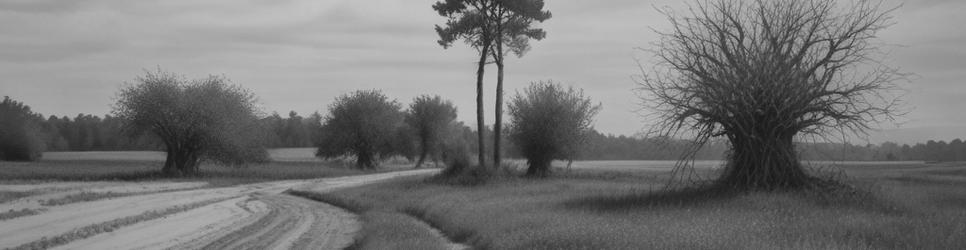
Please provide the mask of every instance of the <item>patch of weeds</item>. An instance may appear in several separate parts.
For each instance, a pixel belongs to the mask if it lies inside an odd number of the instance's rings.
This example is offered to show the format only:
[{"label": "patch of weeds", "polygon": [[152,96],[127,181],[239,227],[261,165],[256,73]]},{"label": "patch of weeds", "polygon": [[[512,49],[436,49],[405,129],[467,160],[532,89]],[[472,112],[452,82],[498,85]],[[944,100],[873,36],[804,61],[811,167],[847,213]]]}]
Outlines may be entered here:
[{"label": "patch of weeds", "polygon": [[426,209],[415,206],[406,206],[399,209],[399,212],[410,216],[428,225],[432,228],[440,232],[445,237],[451,241],[461,244],[467,244],[476,233],[465,228],[447,228],[447,230],[443,230],[441,221],[437,219],[444,217],[434,217],[429,214]]},{"label": "patch of weeds", "polygon": [[71,194],[60,198],[54,198],[40,201],[41,206],[58,206],[72,203],[93,201],[103,199],[119,197],[134,195],[129,193],[99,192],[91,192],[86,191],[79,193],[75,194]]},{"label": "patch of weeds", "polygon": [[41,206],[59,206],[74,203],[95,201],[104,199],[151,194],[192,190],[197,189],[198,188],[181,188],[177,189],[173,189],[157,191],[137,192],[116,193],[114,192],[94,192],[84,191],[80,193],[72,194],[59,198],[54,198],[40,201]]},{"label": "patch of weeds", "polygon": [[354,213],[362,213],[373,208],[373,204],[359,201],[354,199],[346,198],[342,196],[325,193],[317,193],[313,192],[292,190],[290,189],[284,193],[320,202],[327,203]]},{"label": "patch of weeds", "polygon": [[5,191],[0,191],[0,203],[3,203],[15,200],[32,195],[35,194],[31,192],[27,192]]},{"label": "patch of weeds", "polygon": [[144,221],[160,218],[165,216],[182,212],[226,200],[227,199],[215,199],[213,200],[204,201],[171,207],[165,209],[148,211],[138,215],[124,217],[109,221],[78,228],[63,234],[49,238],[47,237],[12,248],[17,250],[22,249],[46,249],[66,244],[72,241],[88,238],[101,233],[111,232],[125,226],[132,225]]},{"label": "patch of weeds", "polygon": [[486,184],[494,175],[488,170],[483,169],[479,167],[472,167],[470,168],[462,168],[458,170],[449,170],[452,168],[448,168],[439,174],[426,179],[426,183],[436,184],[462,186],[478,186]]},{"label": "patch of weeds", "polygon": [[629,209],[660,207],[676,207],[697,206],[709,202],[722,200],[735,197],[738,193],[728,189],[723,189],[708,185],[688,187],[672,190],[639,190],[633,189],[622,192],[619,191],[615,192],[611,191],[603,194],[594,195],[576,198],[562,203],[563,207],[574,209],[587,209],[603,211],[621,211]]},{"label": "patch of weeds", "polygon": [[961,180],[944,178],[940,178],[925,176],[918,175],[914,176],[910,175],[902,175],[888,178],[889,180],[901,182],[907,184],[916,184],[920,185],[924,184],[931,185],[936,185],[957,186],[966,184],[966,180]]},{"label": "patch of weeds", "polygon": [[35,209],[23,208],[25,209],[18,210],[14,210],[12,209],[6,212],[4,212],[0,213],[0,221],[7,220],[20,217],[27,216],[36,215],[46,210],[44,209]]}]

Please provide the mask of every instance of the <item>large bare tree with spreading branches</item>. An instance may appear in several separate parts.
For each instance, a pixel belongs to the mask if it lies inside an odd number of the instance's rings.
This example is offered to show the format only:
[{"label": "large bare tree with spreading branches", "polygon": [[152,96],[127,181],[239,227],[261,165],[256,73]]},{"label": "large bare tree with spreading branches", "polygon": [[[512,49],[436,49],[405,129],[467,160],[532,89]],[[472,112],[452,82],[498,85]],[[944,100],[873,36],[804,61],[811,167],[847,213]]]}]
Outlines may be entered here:
[{"label": "large bare tree with spreading branches", "polygon": [[[642,69],[642,75],[637,80],[644,107],[657,117],[654,131],[663,135],[696,135],[696,149],[713,137],[725,137],[730,141],[731,147],[724,170],[715,184],[740,190],[781,189],[806,187],[814,183],[799,161],[794,144],[797,139],[812,136],[820,138],[836,135],[863,134],[877,124],[896,118],[900,93],[896,83],[905,76],[895,68],[885,65],[876,59],[880,52],[876,34],[891,23],[891,8],[884,8],[881,2],[862,0],[852,1],[842,4],[834,0],[699,0],[690,5],[689,11],[679,14],[667,9],[662,10],[671,24],[671,30],[660,33],[661,39],[651,51],[660,62],[651,70]],[[690,164],[682,163],[677,168],[685,168]]]}]

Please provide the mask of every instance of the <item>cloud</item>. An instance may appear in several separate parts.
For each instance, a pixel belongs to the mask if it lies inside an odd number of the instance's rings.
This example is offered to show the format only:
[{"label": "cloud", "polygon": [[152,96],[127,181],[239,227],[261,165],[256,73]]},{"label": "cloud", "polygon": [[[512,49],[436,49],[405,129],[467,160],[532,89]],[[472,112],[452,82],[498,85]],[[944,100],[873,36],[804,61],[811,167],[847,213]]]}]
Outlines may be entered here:
[{"label": "cloud", "polygon": [[[380,88],[403,102],[422,93],[442,94],[460,106],[460,119],[474,124],[474,51],[461,44],[445,50],[437,45],[433,25],[445,21],[429,8],[435,0],[207,0],[126,1],[122,0],[0,0],[0,81],[0,93],[17,97],[45,114],[108,113],[111,96],[120,84],[135,77],[144,68],[160,67],[194,77],[221,73],[259,94],[268,111],[309,113],[324,108],[332,98],[347,91],[363,88]],[[582,88],[605,107],[598,117],[597,128],[607,133],[632,134],[643,129],[633,112],[638,109],[630,75],[639,74],[635,58],[648,65],[651,55],[637,51],[634,47],[647,47],[658,38],[651,29],[666,30],[668,21],[654,9],[666,6],[681,9],[681,0],[615,0],[603,1],[555,0],[546,2],[554,17],[541,25],[549,34],[545,40],[531,43],[534,47],[527,56],[508,61],[506,88],[509,94],[533,81],[550,79]],[[966,90],[961,81],[966,78],[966,53],[961,45],[966,43],[966,34],[959,26],[966,21],[966,3],[953,0],[910,1],[896,13],[896,24],[880,34],[883,42],[905,46],[889,46],[888,61],[921,76],[911,86],[909,98],[916,105],[907,127],[966,124],[966,120],[945,115],[966,104],[960,97]],[[487,120],[492,122],[492,84],[494,68],[490,67],[486,85]]]}]

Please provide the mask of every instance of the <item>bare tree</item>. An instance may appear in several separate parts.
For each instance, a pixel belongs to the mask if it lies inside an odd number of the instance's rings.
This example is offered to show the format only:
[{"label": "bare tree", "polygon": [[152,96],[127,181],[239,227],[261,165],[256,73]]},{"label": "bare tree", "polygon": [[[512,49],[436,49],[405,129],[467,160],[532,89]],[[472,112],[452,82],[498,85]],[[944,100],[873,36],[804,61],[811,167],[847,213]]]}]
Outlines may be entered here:
[{"label": "bare tree", "polygon": [[478,61],[477,80],[477,130],[479,151],[478,155],[479,167],[486,168],[486,158],[484,138],[485,127],[483,101],[483,81],[485,66],[493,44],[494,37],[490,14],[496,4],[494,0],[444,0],[433,4],[433,9],[437,11],[439,15],[448,18],[444,28],[436,24],[435,29],[440,38],[437,42],[446,49],[458,40],[463,40],[472,47],[478,50],[480,56]]},{"label": "bare tree", "polygon": [[128,130],[135,136],[143,132],[152,133],[162,140],[166,148],[167,156],[162,172],[171,175],[192,175],[198,172],[200,162],[205,159],[231,165],[253,162],[267,161],[268,155],[262,144],[263,134],[257,118],[258,111],[253,94],[237,85],[229,84],[227,79],[217,76],[191,80],[159,69],[157,72],[147,72],[119,92],[112,112],[124,121]]},{"label": "bare tree", "polygon": [[517,57],[522,57],[530,48],[529,39],[541,40],[547,35],[543,29],[531,27],[534,22],[542,22],[552,17],[550,11],[544,11],[544,0],[496,0],[496,5],[490,9],[490,21],[494,31],[494,47],[491,53],[498,70],[495,99],[494,144],[494,167],[500,167],[501,161],[501,151],[503,103],[503,93],[505,55],[512,51]]},{"label": "bare tree", "polygon": [[679,135],[685,130],[696,135],[695,150],[713,137],[724,136],[730,141],[731,149],[727,164],[716,184],[737,189],[774,189],[802,187],[813,183],[800,163],[793,143],[797,137],[863,133],[879,122],[894,119],[899,102],[896,82],[905,76],[895,69],[873,60],[877,52],[876,34],[890,24],[890,9],[884,9],[881,2],[858,0],[842,5],[833,0],[697,0],[683,17],[664,9],[672,28],[663,33],[653,52],[660,62],[650,73],[642,68],[643,75],[637,79],[645,107],[655,112],[658,121],[654,130],[662,135]]}]

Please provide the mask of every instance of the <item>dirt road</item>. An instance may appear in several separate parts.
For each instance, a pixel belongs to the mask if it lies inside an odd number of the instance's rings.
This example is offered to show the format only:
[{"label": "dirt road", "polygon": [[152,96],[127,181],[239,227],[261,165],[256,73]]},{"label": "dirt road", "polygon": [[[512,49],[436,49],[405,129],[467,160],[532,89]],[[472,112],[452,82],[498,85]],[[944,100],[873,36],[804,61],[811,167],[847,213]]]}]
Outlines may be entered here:
[{"label": "dirt road", "polygon": [[[352,237],[359,225],[354,215],[333,206],[284,194],[285,190],[291,189],[321,192],[340,188],[356,186],[402,176],[430,174],[438,170],[415,170],[368,175],[307,180],[270,182],[219,188],[206,188],[138,194],[94,201],[44,207],[40,214],[15,218],[0,222],[0,248],[13,248],[29,246],[52,246],[63,249],[319,249],[340,249],[351,243]],[[0,208],[32,207],[31,196],[17,201],[0,204]],[[5,188],[31,192],[29,186],[6,187],[0,184],[0,192]],[[53,194],[38,192],[46,196]],[[63,183],[57,188],[65,188]]]}]

